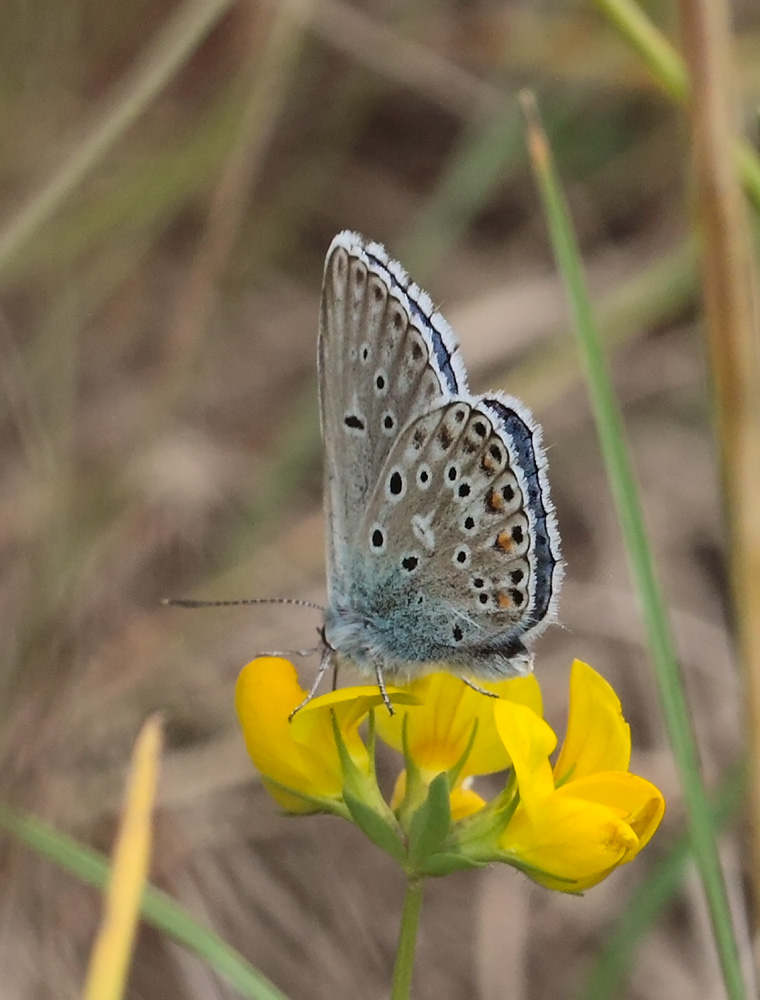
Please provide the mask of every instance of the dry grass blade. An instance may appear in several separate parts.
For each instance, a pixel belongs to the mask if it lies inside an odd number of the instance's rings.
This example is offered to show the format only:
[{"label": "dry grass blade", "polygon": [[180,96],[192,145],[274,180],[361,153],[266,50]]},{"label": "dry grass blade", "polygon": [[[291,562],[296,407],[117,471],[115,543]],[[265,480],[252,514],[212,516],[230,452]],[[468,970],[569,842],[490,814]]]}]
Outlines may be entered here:
[{"label": "dry grass blade", "polygon": [[746,673],[752,839],[752,863],[755,900],[760,899],[760,616],[760,479],[760,357],[757,307],[745,206],[730,151],[736,142],[736,110],[730,69],[731,61],[728,5],[720,0],[681,0],[681,18],[685,52],[692,76],[691,113],[698,213],[702,232],[702,261],[707,342],[714,385],[714,397],[728,531],[731,577],[739,645]]},{"label": "dry grass blade", "polygon": [[147,880],[152,834],[152,821],[162,740],[161,718],[155,714],[143,725],[135,746],[122,820],[113,858],[113,866],[102,924],[92,953],[83,1000],[119,1000],[124,992],[130,959],[132,953],[143,891]]}]

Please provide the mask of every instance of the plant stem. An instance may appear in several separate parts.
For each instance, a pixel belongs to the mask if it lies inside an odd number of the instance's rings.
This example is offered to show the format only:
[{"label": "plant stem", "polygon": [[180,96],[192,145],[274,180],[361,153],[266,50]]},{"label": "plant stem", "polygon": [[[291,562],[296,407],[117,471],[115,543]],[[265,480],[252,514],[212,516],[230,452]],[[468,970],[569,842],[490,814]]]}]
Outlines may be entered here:
[{"label": "plant stem", "polygon": [[423,883],[421,878],[408,882],[403,905],[391,994],[391,1000],[409,1000],[413,970],[420,911],[422,903]]}]

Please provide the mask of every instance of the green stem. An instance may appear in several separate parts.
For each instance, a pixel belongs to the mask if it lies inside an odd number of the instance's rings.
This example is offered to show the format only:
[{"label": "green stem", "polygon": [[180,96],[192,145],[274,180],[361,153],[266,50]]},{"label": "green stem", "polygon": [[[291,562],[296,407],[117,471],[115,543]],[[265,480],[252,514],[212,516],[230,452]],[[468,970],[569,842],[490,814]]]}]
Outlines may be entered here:
[{"label": "green stem", "polygon": [[391,1000],[409,1000],[413,970],[420,911],[422,903],[423,879],[416,879],[408,882],[402,911],[391,995]]}]

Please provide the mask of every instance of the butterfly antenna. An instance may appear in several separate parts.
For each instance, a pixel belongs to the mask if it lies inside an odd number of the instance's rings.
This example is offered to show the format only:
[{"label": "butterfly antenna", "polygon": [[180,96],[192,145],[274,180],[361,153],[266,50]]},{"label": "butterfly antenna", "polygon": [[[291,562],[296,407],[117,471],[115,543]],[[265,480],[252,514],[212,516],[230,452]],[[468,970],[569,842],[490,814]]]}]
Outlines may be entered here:
[{"label": "butterfly antenna", "polygon": [[226,607],[265,604],[274,604],[306,607],[325,612],[325,608],[317,603],[302,599],[280,598],[265,598],[209,601],[179,598],[165,598],[160,601],[161,605],[188,608],[201,608]]}]

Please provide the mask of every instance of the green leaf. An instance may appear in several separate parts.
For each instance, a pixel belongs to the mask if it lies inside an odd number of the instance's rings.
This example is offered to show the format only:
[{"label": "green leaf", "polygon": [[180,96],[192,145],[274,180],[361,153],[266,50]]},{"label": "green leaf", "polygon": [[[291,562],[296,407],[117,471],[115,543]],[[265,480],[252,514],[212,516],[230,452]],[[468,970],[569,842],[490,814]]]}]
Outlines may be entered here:
[{"label": "green leaf", "polygon": [[448,835],[451,829],[450,788],[447,774],[445,772],[438,775],[429,785],[427,798],[414,814],[409,827],[409,861],[414,868],[422,867],[429,856],[437,851]]},{"label": "green leaf", "polygon": [[407,857],[405,848],[395,823],[391,824],[386,816],[379,813],[361,799],[354,797],[350,792],[344,792],[344,799],[354,822],[373,843],[392,857],[402,866],[406,866]]},{"label": "green leaf", "polygon": [[454,787],[460,776],[466,762],[470,755],[477,734],[479,723],[479,719],[475,717],[468,741],[464,751],[457,762],[448,770],[448,776],[450,788]]}]

